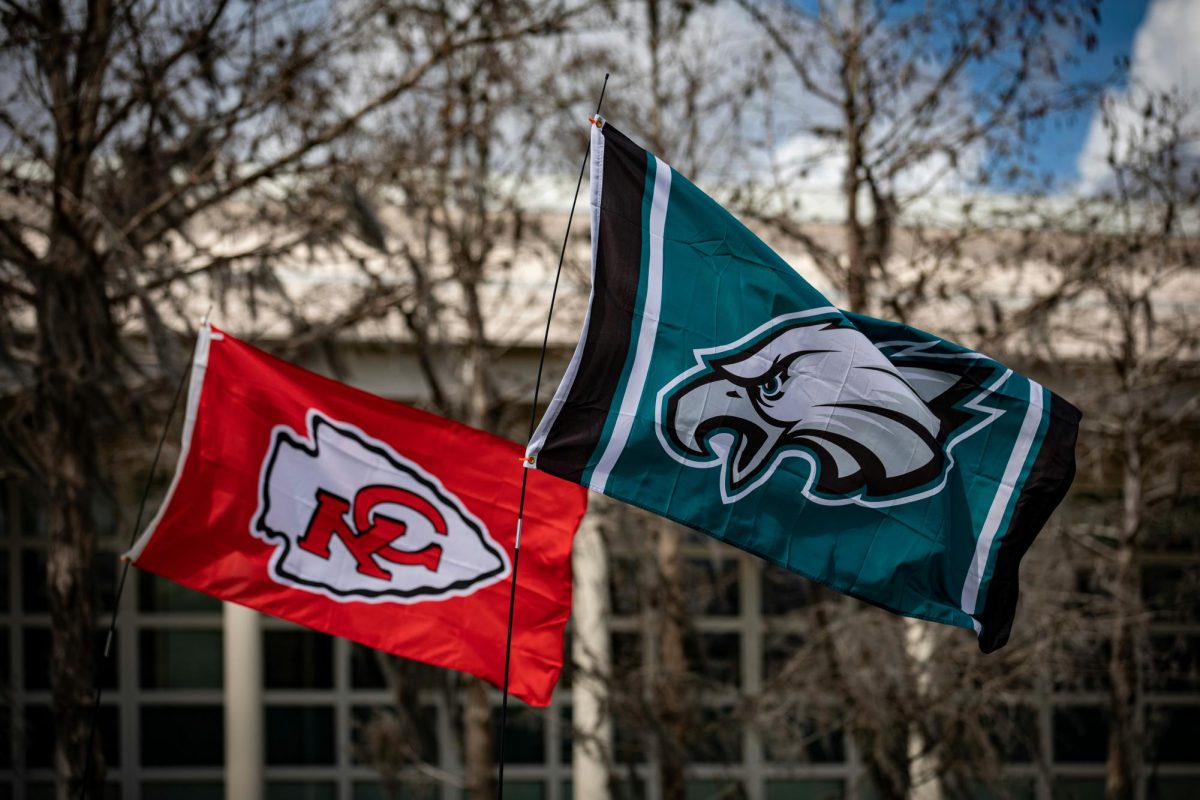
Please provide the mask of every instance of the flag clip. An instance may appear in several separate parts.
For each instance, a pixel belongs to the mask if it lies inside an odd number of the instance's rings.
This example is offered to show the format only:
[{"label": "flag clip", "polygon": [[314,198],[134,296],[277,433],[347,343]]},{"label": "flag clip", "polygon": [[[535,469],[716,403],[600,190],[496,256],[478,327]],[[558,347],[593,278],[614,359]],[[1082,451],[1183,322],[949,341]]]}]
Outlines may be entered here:
[{"label": "flag clip", "polygon": [[535,468],[536,460],[535,456],[526,455],[521,457],[521,460],[525,469]]},{"label": "flag clip", "polygon": [[598,114],[588,118],[589,123],[596,126],[597,128],[602,129],[606,121],[605,118]]}]

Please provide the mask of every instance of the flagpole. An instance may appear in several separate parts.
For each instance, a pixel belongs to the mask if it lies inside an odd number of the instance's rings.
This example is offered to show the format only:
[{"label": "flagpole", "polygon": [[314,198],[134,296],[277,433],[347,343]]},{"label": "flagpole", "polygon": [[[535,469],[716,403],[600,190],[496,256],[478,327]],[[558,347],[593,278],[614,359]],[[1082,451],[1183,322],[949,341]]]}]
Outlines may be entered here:
[{"label": "flagpole", "polygon": [[[526,463],[523,469],[515,537],[507,623],[500,732],[498,746],[498,765],[497,798],[503,800],[505,756],[504,747],[507,718],[512,637],[522,525],[530,465]],[[590,155],[590,138],[589,134],[565,231],[551,296],[535,382],[527,441],[531,440],[536,428],[538,402],[552,316],[577,200]],[[610,74],[606,71],[595,114],[599,115]]]},{"label": "flagpole", "polygon": [[[95,734],[103,689],[103,670],[108,666],[122,597],[130,566],[130,559],[123,559],[123,566],[115,594],[110,622],[107,632],[100,662],[95,668],[93,701],[91,707],[87,743],[79,796],[81,800],[87,800]],[[128,549],[134,545],[141,528],[144,513],[158,463],[185,384],[190,373],[191,361],[188,361],[176,386],[168,414],[159,438],[155,452],[141,495]],[[207,325],[211,308],[206,312],[201,327]]]}]

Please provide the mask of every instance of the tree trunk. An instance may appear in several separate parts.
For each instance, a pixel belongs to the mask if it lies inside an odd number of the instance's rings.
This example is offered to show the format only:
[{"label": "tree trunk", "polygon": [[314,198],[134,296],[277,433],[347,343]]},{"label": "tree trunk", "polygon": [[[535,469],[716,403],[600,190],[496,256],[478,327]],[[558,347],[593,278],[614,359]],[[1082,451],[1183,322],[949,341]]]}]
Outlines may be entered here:
[{"label": "tree trunk", "polygon": [[[50,675],[55,732],[56,797],[62,800],[77,798],[82,787],[95,683],[93,628],[95,615],[92,572],[95,559],[95,527],[90,503],[96,480],[94,441],[90,418],[97,398],[84,397],[69,367],[47,369],[40,379],[38,409],[40,434],[36,443],[48,508],[48,543],[46,581],[51,623]],[[94,797],[103,780],[104,766],[96,736],[89,789]],[[57,304],[52,316],[70,326],[72,311]]]},{"label": "tree trunk", "polygon": [[[119,351],[105,288],[103,256],[96,250],[97,233],[84,207],[92,159],[112,21],[112,0],[89,2],[81,34],[70,31],[71,21],[58,4],[48,3],[29,17],[41,32],[36,61],[53,105],[53,203],[49,213],[48,250],[35,280],[37,368],[33,410],[34,426],[29,445],[45,485],[48,517],[47,587],[51,621],[50,677],[55,727],[56,796],[61,800],[78,797],[83,784],[95,683],[93,644],[93,571],[96,532],[90,501],[100,482],[96,464],[98,419],[103,417],[106,395],[113,396],[121,383],[115,360]],[[99,797],[105,771],[97,735],[90,775],[89,796]]]},{"label": "tree trunk", "polygon": [[[51,621],[50,671],[55,731],[54,763],[56,774],[56,797],[60,800],[72,800],[79,797],[83,779],[94,691],[92,565],[95,559],[95,538],[89,500],[86,460],[68,431],[60,429],[51,433],[52,451],[57,457],[58,466],[48,484],[49,522],[49,544],[46,575]],[[105,772],[97,736],[93,750],[89,796],[98,797]]]},{"label": "tree trunk", "polygon": [[[55,725],[56,796],[61,800],[78,797],[83,781],[95,681],[93,628],[95,619],[93,570],[96,550],[96,530],[90,501],[100,485],[97,463],[96,424],[104,412],[106,392],[117,383],[111,322],[100,273],[72,236],[80,230],[57,218],[53,240],[37,286],[39,369],[37,375],[33,435],[30,445],[45,485],[48,514],[47,589],[51,622],[50,677]],[[105,772],[98,734],[94,739],[90,793],[95,797]]]},{"label": "tree trunk", "polygon": [[658,754],[662,800],[684,800],[686,755],[687,715],[683,685],[687,672],[683,643],[681,568],[678,532],[668,523],[664,522],[657,526],[657,554],[662,577],[658,619],[658,672],[655,683],[659,689],[656,693],[658,724]]},{"label": "tree trunk", "polygon": [[464,730],[467,791],[469,800],[493,800],[496,793],[496,777],[494,768],[494,755],[495,745],[492,734],[491,708],[485,686],[480,679],[466,678],[466,697],[464,707]]},{"label": "tree trunk", "polygon": [[1123,508],[1121,532],[1116,557],[1113,596],[1115,607],[1109,667],[1110,697],[1110,715],[1105,794],[1106,800],[1132,800],[1136,793],[1139,759],[1136,751],[1142,739],[1138,701],[1140,685],[1140,673],[1138,661],[1138,622],[1140,615],[1140,585],[1136,549],[1143,520],[1144,492],[1139,436],[1139,413],[1129,416],[1123,436]]},{"label": "tree trunk", "polygon": [[[464,752],[468,800],[491,800],[495,797],[497,776],[497,758],[505,758],[503,753],[497,754],[490,704],[486,686],[479,678],[466,678],[467,694],[464,705]],[[466,422],[476,427],[486,428],[489,413],[488,366],[483,338],[482,317],[479,313],[475,281],[465,278],[461,283],[465,293],[472,301],[467,306],[475,311],[468,316],[474,335],[467,353],[465,389],[467,397]]]},{"label": "tree trunk", "polygon": [[842,187],[845,210],[844,228],[847,254],[847,309],[856,312],[866,312],[868,301],[869,267],[865,250],[865,233],[859,218],[859,192],[863,179],[862,175],[866,121],[861,119],[859,105],[861,5],[855,1],[853,8],[853,23],[843,42],[843,60],[841,71],[843,90],[842,110],[846,151],[846,162]]}]

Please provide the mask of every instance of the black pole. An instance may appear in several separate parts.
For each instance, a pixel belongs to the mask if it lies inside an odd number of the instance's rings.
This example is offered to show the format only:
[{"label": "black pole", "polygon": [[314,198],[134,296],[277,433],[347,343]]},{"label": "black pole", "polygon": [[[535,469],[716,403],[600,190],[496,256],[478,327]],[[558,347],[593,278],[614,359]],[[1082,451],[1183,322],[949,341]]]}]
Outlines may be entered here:
[{"label": "black pole", "polygon": [[[522,526],[529,467],[526,463],[523,470],[515,538],[507,626],[500,729],[498,745],[498,767],[497,800],[503,800],[505,759],[504,746],[508,706],[512,635]],[[531,410],[528,439],[532,439],[536,426],[538,400],[553,310],[578,196],[590,154],[590,132],[578,178],[575,193],[569,214],[553,286],[536,377]],[[595,114],[599,115],[609,77],[606,71]]]},{"label": "black pole", "polygon": [[[87,744],[79,798],[86,800],[92,764],[92,756],[98,716],[103,690],[103,676],[110,663],[111,647],[116,627],[120,604],[131,562],[125,558],[115,594],[112,613],[100,662],[95,669],[93,702],[91,708]],[[168,414],[158,441],[156,450],[141,495],[138,510],[127,549],[132,548],[140,532],[145,508],[161,453],[184,386],[191,371],[192,362],[190,360],[177,385]]]}]

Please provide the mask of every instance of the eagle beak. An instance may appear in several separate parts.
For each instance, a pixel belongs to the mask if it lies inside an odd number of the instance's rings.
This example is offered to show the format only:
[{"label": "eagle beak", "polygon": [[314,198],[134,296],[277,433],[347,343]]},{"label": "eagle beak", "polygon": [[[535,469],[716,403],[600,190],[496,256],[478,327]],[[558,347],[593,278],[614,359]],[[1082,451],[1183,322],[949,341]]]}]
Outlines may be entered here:
[{"label": "eagle beak", "polygon": [[735,439],[729,470],[731,488],[737,489],[747,482],[753,479],[775,451],[784,429],[772,426],[756,428],[753,432],[747,431],[741,436]]},{"label": "eagle beak", "polygon": [[773,425],[764,419],[747,394],[748,389],[714,374],[705,378],[673,396],[668,407],[668,430],[676,445],[688,455],[699,458],[707,458],[728,452],[727,461],[731,486],[735,489],[756,475],[786,432],[786,428]]}]

